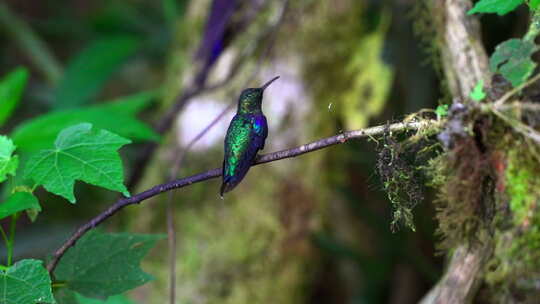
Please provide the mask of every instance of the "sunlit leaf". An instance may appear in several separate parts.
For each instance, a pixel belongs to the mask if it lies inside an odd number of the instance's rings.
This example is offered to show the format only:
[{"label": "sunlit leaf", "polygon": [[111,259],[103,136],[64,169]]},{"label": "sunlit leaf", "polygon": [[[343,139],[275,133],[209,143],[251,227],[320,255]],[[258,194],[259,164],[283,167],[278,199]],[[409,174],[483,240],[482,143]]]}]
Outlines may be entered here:
[{"label": "sunlit leaf", "polygon": [[79,180],[108,189],[121,192],[128,197],[129,193],[123,183],[123,168],[121,159],[117,152],[120,147],[129,143],[129,140],[107,131],[93,129],[91,124],[84,123],[64,129],[58,136],[52,149],[43,150],[31,157],[26,165],[24,174],[26,178],[31,179],[38,185],[42,185],[50,192],[62,196],[74,204],[76,200],[73,191],[75,181]]},{"label": "sunlit leaf", "polygon": [[438,105],[435,111],[437,118],[439,121],[442,117],[446,117],[448,114],[448,105],[446,104],[442,105]]},{"label": "sunlit leaf", "polygon": [[468,11],[468,14],[481,13],[496,13],[499,15],[504,15],[514,10],[518,6],[524,2],[524,0],[481,0],[476,3],[472,9]]},{"label": "sunlit leaf", "polygon": [[484,83],[483,80],[480,80],[477,84],[473,89],[473,90],[470,94],[470,98],[475,101],[477,101],[477,102],[482,100],[486,97],[486,93],[484,92],[483,87]]},{"label": "sunlit leaf", "polygon": [[19,161],[17,155],[12,155],[15,149],[15,145],[13,143],[8,137],[0,135],[0,183],[6,180],[8,174],[11,175],[15,175],[18,165]]},{"label": "sunlit leaf", "polygon": [[115,234],[107,234],[92,230],[79,240],[73,248],[69,249],[63,257],[55,271],[55,277],[59,280],[66,282],[68,288],[88,297],[105,298],[112,295],[116,295],[144,284],[153,279],[150,275],[142,271],[139,265],[141,260],[163,235],[147,235],[123,233]]}]

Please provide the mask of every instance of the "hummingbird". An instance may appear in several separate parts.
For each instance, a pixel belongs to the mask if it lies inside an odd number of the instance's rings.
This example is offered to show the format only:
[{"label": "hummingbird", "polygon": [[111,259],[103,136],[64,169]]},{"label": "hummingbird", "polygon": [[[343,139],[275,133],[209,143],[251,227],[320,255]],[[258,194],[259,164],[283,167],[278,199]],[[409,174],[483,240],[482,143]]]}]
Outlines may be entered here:
[{"label": "hummingbird", "polygon": [[258,151],[264,148],[266,139],[268,134],[268,127],[267,120],[262,111],[262,102],[264,90],[273,82],[279,78],[278,75],[259,88],[249,88],[242,91],[238,100],[238,107],[237,112],[231,121],[226,134],[224,142],[224,157],[222,171],[222,183],[220,191],[221,198],[227,192],[232,190],[245,176],[256,157]]}]

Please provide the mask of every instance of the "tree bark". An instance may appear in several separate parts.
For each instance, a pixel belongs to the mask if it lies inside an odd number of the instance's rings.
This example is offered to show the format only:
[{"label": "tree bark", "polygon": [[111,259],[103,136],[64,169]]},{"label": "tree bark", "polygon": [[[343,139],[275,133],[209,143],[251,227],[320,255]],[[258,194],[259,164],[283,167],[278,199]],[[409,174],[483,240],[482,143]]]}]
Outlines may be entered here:
[{"label": "tree bark", "polygon": [[478,82],[482,80],[486,86],[490,83],[490,78],[488,60],[481,38],[480,27],[477,17],[467,15],[467,11],[471,9],[472,5],[470,0],[436,0],[432,6],[433,15],[436,19],[438,41],[441,54],[444,72],[449,89],[453,97],[463,100],[467,100],[470,93]]},{"label": "tree bark", "polygon": [[[449,89],[454,101],[466,104],[473,87],[480,81],[489,84],[490,76],[488,66],[488,58],[482,43],[479,23],[476,17],[468,16],[467,11],[473,6],[470,0],[438,0],[431,5],[432,15],[436,17],[438,43],[441,55],[444,73]],[[463,239],[463,243],[454,248],[449,259],[447,269],[440,280],[421,301],[422,304],[443,303],[470,303],[476,294],[482,280],[482,271],[492,252],[492,244],[473,243]],[[490,193],[481,196],[483,200],[493,200]]]}]

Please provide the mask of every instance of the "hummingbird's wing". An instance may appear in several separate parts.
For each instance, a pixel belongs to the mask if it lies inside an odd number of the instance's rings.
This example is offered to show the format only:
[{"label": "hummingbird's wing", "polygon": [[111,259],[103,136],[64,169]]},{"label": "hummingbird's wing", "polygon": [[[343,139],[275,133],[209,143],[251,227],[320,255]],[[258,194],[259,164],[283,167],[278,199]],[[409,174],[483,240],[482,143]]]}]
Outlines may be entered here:
[{"label": "hummingbird's wing", "polygon": [[266,118],[262,115],[236,115],[231,122],[227,134],[225,141],[225,155],[223,163],[223,181],[221,189],[221,195],[233,189],[245,176],[256,156],[258,151],[264,147],[266,137],[268,132]]}]

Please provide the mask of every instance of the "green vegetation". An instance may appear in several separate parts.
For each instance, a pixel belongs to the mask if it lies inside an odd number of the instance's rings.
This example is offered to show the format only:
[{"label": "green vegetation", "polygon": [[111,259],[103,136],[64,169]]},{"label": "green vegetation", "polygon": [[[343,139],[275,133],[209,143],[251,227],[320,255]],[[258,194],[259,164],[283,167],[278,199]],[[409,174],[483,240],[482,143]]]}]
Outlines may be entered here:
[{"label": "green vegetation", "polygon": [[[440,41],[429,36],[429,55],[422,51],[413,33],[413,22],[427,35],[436,36],[439,15],[426,13],[414,22],[395,1],[292,1],[285,7],[281,1],[270,1],[262,7],[250,7],[251,0],[234,9],[228,24],[212,20],[211,1],[112,1],[87,4],[41,4],[0,6],[0,25],[9,35],[1,38],[0,61],[0,232],[0,303],[118,304],[165,303],[172,289],[181,303],[355,303],[418,302],[446,271],[434,251],[452,255],[456,248],[489,248],[478,274],[477,302],[512,302],[516,294],[529,300],[537,289],[540,272],[540,145],[538,103],[540,86],[532,82],[537,65],[535,39],[540,32],[540,0],[477,0],[467,18],[487,19],[483,30],[489,55],[489,72],[461,99],[452,97],[445,85],[446,67],[444,51],[434,51]],[[252,168],[243,183],[222,200],[218,198],[218,182],[201,183],[148,199],[153,201],[117,211],[109,206],[172,178],[187,176],[218,167],[222,160],[222,138],[204,144],[193,140],[246,87],[253,87],[270,73],[282,76],[267,92],[263,105],[270,127],[265,153],[297,146],[349,130],[387,123],[388,128],[364,142],[341,136],[344,143],[296,158]],[[55,269],[45,262],[81,223],[88,223],[77,242],[68,244]],[[390,132],[391,122],[428,124],[416,131]],[[526,14],[512,13],[518,9],[529,10],[529,27],[508,27]],[[114,213],[103,230],[96,230],[93,218]],[[209,46],[215,63],[200,59]],[[171,250],[173,231],[177,234],[175,252]],[[431,12],[430,4],[420,3],[416,6]],[[417,64],[431,60],[435,68]],[[163,241],[168,230],[169,244]],[[205,31],[206,22],[214,27]]]}]

